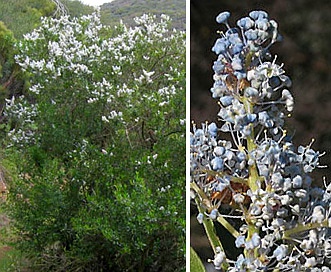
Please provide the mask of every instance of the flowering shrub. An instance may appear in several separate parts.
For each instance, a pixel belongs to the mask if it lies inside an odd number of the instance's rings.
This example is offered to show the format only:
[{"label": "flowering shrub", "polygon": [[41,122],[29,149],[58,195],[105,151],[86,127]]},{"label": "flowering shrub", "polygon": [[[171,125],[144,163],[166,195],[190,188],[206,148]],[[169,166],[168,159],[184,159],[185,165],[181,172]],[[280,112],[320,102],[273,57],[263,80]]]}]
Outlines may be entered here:
[{"label": "flowering shrub", "polygon": [[[235,28],[230,27],[228,21],[230,12],[221,12],[216,19],[218,23],[225,25],[227,31],[221,33],[212,49],[218,56],[213,66],[215,83],[211,90],[213,98],[218,99],[220,108],[219,115],[220,125],[207,123],[198,128],[194,124],[190,141],[191,191],[199,211],[197,219],[204,227],[215,255],[211,261],[217,270],[228,271],[330,271],[331,259],[331,241],[329,229],[331,225],[330,211],[331,197],[331,186],[325,183],[325,189],[313,187],[310,173],[319,166],[319,158],[322,154],[312,149],[312,142],[306,146],[295,147],[284,126],[285,120],[289,117],[294,105],[293,98],[289,89],[291,82],[281,65],[277,64],[276,56],[272,56],[268,50],[272,44],[280,40],[276,22],[270,19],[265,11],[251,11],[249,16],[239,19]],[[219,223],[233,236],[233,244],[225,243],[222,234],[214,231]]]},{"label": "flowering shrub", "polygon": [[178,271],[184,268],[185,207],[184,202],[185,166],[185,52],[184,48],[185,38],[183,33],[169,28],[169,18],[163,15],[160,19],[147,15],[135,19],[136,27],[129,28],[122,24],[111,28],[101,24],[98,12],[79,18],[62,17],[57,19],[44,18],[40,27],[28,34],[17,45],[16,61],[29,77],[29,89],[25,96],[8,99],[5,112],[8,123],[7,155],[16,162],[18,174],[10,189],[10,212],[21,238],[17,245],[35,259],[38,268],[48,271],[124,271],[128,270],[155,271],[161,268],[165,271]]}]

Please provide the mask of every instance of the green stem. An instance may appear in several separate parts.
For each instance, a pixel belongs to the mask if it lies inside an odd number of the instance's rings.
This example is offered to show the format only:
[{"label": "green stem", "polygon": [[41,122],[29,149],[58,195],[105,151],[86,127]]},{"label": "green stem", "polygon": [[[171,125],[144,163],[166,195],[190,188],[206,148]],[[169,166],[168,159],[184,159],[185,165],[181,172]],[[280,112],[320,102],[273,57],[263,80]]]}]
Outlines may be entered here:
[{"label": "green stem", "polygon": [[[204,219],[203,221],[203,225],[205,229],[212,248],[214,252],[215,253],[216,253],[216,249],[217,247],[221,247],[223,251],[223,247],[217,235],[216,234],[214,226],[213,221],[209,219]],[[190,186],[199,196],[200,197],[195,197],[195,201],[197,205],[199,213],[205,214],[203,213],[205,212],[202,206],[204,204],[206,204],[207,197],[203,191],[194,183],[196,182],[192,182]]]},{"label": "green stem", "polygon": [[[249,186],[252,191],[255,191],[260,188],[258,182],[260,179],[257,169],[257,168],[255,163],[251,165],[249,165],[249,175],[248,184]],[[252,131],[250,135],[247,136],[247,151],[249,157],[250,152],[251,152],[256,149],[255,139],[255,135],[253,127],[252,127]],[[253,104],[245,97],[243,97],[243,102],[245,109],[247,113],[253,113]],[[251,123],[250,126],[253,126]]]},{"label": "green stem", "polygon": [[221,215],[219,215],[217,219],[217,221],[223,225],[232,235],[235,239],[236,238],[240,235],[238,231]]},{"label": "green stem", "polygon": [[[216,232],[213,221],[212,220],[208,218],[204,218],[203,221],[203,225],[209,241],[215,255],[217,252],[216,248],[220,247],[223,252],[225,252],[223,246],[216,233]],[[192,182],[190,186],[199,196],[200,197],[195,197],[195,201],[197,205],[198,209],[200,213],[204,214],[205,211],[202,207],[204,200],[207,200],[207,196],[205,194],[195,183],[196,182]],[[229,264],[225,260],[222,265],[222,268],[225,272],[229,266]]]},{"label": "green stem", "polygon": [[[261,185],[259,184],[261,181],[257,168],[255,161],[254,163],[248,166],[249,173],[248,184],[249,187],[253,192],[259,189]],[[255,134],[253,124],[249,125],[252,126],[251,134],[247,136],[246,141],[247,139],[247,153],[249,158],[247,159],[250,159],[250,153],[254,150],[256,149],[255,136]],[[245,218],[248,226],[248,232],[247,239],[251,239],[254,233],[258,233],[259,231],[258,229],[252,221],[249,215],[247,213]],[[245,109],[247,113],[253,113],[253,105],[249,100],[248,98],[244,97],[242,98]],[[254,248],[253,252],[252,250],[244,250],[244,255],[247,257],[252,257],[257,258],[258,256],[258,250]]]},{"label": "green stem", "polygon": [[202,221],[208,238],[210,242],[212,248],[215,254],[216,252],[217,254],[217,247],[220,247],[224,252],[223,246],[216,233],[213,221],[210,219],[206,219]]},{"label": "green stem", "polygon": [[285,239],[290,240],[292,239],[291,236],[296,234],[299,233],[313,229],[320,228],[331,228],[327,219],[320,223],[314,222],[316,223],[310,223],[303,225],[298,225],[295,227],[291,229],[285,231],[282,238]]},{"label": "green stem", "polygon": [[[225,253],[223,246],[216,233],[216,232],[213,221],[210,219],[204,219],[203,221],[203,225],[207,235],[208,239],[213,250],[215,255],[218,251],[217,250],[218,247]],[[225,260],[222,264],[222,268],[225,272],[226,271],[229,266],[228,262]],[[201,208],[199,208],[200,213],[201,212]]]},{"label": "green stem", "polygon": [[204,199],[208,199],[206,195],[199,187],[195,182],[191,182],[190,184],[190,188],[196,192],[200,197],[200,198],[204,200]]}]

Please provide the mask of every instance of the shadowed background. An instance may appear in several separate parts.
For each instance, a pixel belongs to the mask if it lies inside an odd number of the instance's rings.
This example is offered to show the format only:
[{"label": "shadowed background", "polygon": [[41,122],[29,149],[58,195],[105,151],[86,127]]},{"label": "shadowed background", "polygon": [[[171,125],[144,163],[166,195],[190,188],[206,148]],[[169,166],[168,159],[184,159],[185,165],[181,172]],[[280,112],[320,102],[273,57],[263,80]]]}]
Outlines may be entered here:
[{"label": "shadowed background", "polygon": [[[227,0],[211,0],[207,1],[191,0],[190,4],[191,12],[191,55],[190,59],[191,67],[191,88],[190,92],[191,106],[191,114],[190,119],[199,124],[206,121],[217,121],[217,115],[219,108],[216,100],[211,98],[210,88],[213,84],[213,72],[211,67],[217,56],[210,50],[218,37],[217,30],[224,30],[223,26],[216,23],[215,18],[222,11],[231,11],[230,25],[235,26],[238,19],[247,15],[252,10],[264,10],[269,13],[269,17],[277,21],[280,33],[283,37],[283,41],[270,47],[272,54],[277,54],[277,64],[284,63],[285,72],[292,80],[292,86],[290,90],[295,98],[295,106],[291,118],[287,120],[289,134],[294,134],[293,140],[296,146],[310,144],[312,137],[316,140],[312,147],[321,152],[326,151],[326,155],[321,158],[321,164],[329,167],[315,170],[312,174],[316,184],[321,184],[323,175],[331,182],[331,54],[331,2],[327,0],[290,0],[239,1]],[[203,260],[214,257],[208,246],[208,242],[203,239],[204,235],[203,231],[196,223],[196,209],[192,205],[191,210],[192,219],[191,224],[191,243],[196,249]]]}]

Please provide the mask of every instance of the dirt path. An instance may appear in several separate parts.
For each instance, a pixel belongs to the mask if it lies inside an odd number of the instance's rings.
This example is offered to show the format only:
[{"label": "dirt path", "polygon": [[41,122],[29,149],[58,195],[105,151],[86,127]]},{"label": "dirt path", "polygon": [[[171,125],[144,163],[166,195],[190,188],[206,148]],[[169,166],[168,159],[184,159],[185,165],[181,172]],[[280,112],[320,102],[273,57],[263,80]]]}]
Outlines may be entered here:
[{"label": "dirt path", "polygon": [[1,246],[0,249],[0,260],[5,257],[8,251],[12,250],[12,247],[8,246]]},{"label": "dirt path", "polygon": [[[7,216],[3,214],[0,214],[0,232],[5,228],[7,228],[10,222]],[[6,253],[12,249],[10,246],[0,244],[0,261],[6,254]],[[0,243],[3,237],[0,236]],[[1,206],[1,202],[0,204]]]},{"label": "dirt path", "polygon": [[[0,168],[0,205],[4,205],[5,202],[7,198],[7,195],[8,191],[4,176],[4,172],[2,168]],[[5,229],[9,227],[10,220],[9,219],[5,214],[1,213],[0,216],[0,235],[3,235],[3,233],[6,233],[6,231],[2,232],[4,228]],[[6,253],[12,249],[12,247],[5,245],[2,244],[6,237],[2,237],[0,236],[0,260],[6,256]]]}]

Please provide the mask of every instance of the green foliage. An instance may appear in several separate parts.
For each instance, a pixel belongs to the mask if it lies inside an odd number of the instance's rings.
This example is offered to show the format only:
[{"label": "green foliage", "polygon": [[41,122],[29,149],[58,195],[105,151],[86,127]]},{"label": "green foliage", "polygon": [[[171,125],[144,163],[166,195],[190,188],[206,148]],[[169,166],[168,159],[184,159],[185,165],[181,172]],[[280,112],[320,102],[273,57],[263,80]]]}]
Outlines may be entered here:
[{"label": "green foliage", "polygon": [[10,127],[7,142],[7,156],[16,163],[19,173],[12,184],[9,199],[10,212],[20,238],[16,246],[31,256],[35,263],[34,271],[124,271],[128,270],[147,271],[183,271],[185,246],[185,125],[185,38],[183,32],[169,31],[168,18],[157,19],[147,15],[138,19],[136,28],[127,28],[124,24],[111,28],[101,26],[98,14],[78,18],[43,19],[42,25],[18,44],[17,62],[29,77],[30,87],[26,96],[8,101],[5,113]]},{"label": "green foliage", "polygon": [[12,47],[14,43],[14,38],[12,32],[6,27],[4,23],[0,21],[0,46],[1,56],[1,60],[5,58],[4,57],[3,55],[7,55]]},{"label": "green foliage", "polygon": [[0,92],[0,102],[3,106],[4,99],[7,98],[8,93],[7,92],[6,86],[3,86],[9,80],[11,76],[11,72],[14,60],[13,57],[13,52],[14,38],[12,32],[6,27],[4,23],[0,21],[0,85],[1,83]]},{"label": "green foliage", "polygon": [[14,94],[17,93],[19,88],[21,88],[20,92],[22,92],[24,82],[22,74],[19,67],[15,62],[14,57],[15,52],[14,45],[16,41],[12,32],[6,26],[1,20],[0,23],[0,115],[2,115],[3,107],[5,103],[5,99]]},{"label": "green foliage", "polygon": [[1,9],[0,10],[0,18],[14,34],[16,38],[20,38],[26,33],[30,31],[40,23],[40,16],[50,16],[54,12],[55,4],[50,0],[18,0],[12,1],[0,0]]}]

